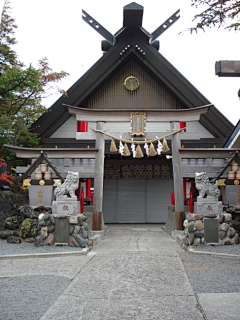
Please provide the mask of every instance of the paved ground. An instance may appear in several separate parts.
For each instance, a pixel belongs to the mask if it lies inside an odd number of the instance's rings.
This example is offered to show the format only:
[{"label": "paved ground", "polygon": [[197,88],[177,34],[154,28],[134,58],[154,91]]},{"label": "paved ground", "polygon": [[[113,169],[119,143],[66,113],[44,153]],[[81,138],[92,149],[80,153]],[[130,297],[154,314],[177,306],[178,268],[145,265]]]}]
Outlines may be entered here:
[{"label": "paved ground", "polygon": [[[12,259],[0,260],[0,278],[1,282],[0,299],[0,320],[67,320],[122,320],[126,319],[143,320],[151,319],[174,320],[227,319],[231,320],[240,319],[240,295],[236,291],[236,286],[227,286],[225,282],[230,281],[231,271],[227,275],[227,280],[224,282],[224,274],[226,264],[218,275],[222,278],[225,286],[219,284],[215,293],[214,280],[212,285],[207,285],[210,270],[214,274],[214,261],[219,263],[218,257],[197,255],[183,251],[175,241],[163,231],[160,225],[109,225],[107,236],[90,252],[86,255],[75,255],[50,258]],[[240,259],[234,258],[227,259],[229,265],[233,265],[232,271],[237,268],[238,272],[234,272],[234,277],[238,276]],[[240,279],[234,278],[237,284]],[[226,287],[230,288],[227,292]]]}]

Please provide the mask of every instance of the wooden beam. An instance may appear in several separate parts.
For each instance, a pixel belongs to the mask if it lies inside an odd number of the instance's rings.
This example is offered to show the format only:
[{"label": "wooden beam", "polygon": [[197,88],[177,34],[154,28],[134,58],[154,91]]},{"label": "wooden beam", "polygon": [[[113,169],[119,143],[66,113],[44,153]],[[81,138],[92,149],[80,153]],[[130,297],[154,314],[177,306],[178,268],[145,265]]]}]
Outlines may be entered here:
[{"label": "wooden beam", "polygon": [[224,148],[207,148],[209,149],[201,148],[180,148],[179,150],[182,159],[193,158],[198,158],[202,159],[207,158],[220,159],[229,158],[232,152],[233,153],[240,152],[240,148],[234,148],[230,149]]},{"label": "wooden beam", "polygon": [[115,37],[99,23],[86,12],[87,11],[82,10],[82,19],[86,22],[95,30],[101,35],[112,45],[114,45],[116,41]]},{"label": "wooden beam", "polygon": [[[129,134],[131,133],[125,132],[110,132],[106,130],[105,132],[114,136],[118,138],[122,135],[122,139],[130,140],[132,139],[140,141],[140,140],[144,141],[145,139],[149,140],[151,139],[155,139],[156,136],[160,137],[164,137],[166,135],[170,133],[170,131],[168,132],[147,132],[145,136],[141,137],[134,137]],[[96,140],[96,133],[92,131],[89,132],[76,132],[76,140]],[[181,132],[181,139],[184,140],[200,140],[200,134],[197,132]],[[107,140],[111,140],[111,138],[107,136],[104,135],[104,139]],[[167,140],[171,140],[172,136],[168,137],[167,136]]]},{"label": "wooden beam", "polygon": [[[71,170],[78,172],[79,172],[80,178],[94,178],[94,165],[90,165],[92,166],[77,166],[71,167]],[[61,174],[64,178],[67,176],[69,169],[70,171],[69,167],[61,167],[59,166],[55,168],[61,173]],[[23,174],[27,171],[29,167],[25,166],[17,166],[16,169],[17,173],[19,173]],[[53,174],[53,178],[55,179],[55,177]],[[51,172],[52,172],[52,170],[48,170]]]},{"label": "wooden beam", "polygon": [[[147,112],[147,122],[169,122],[173,121],[182,122],[198,121],[200,119],[200,115],[204,114],[214,105],[210,104],[205,106],[189,109],[155,109],[143,110],[134,109],[135,112]],[[70,114],[75,114],[77,121],[81,121],[96,122],[100,121],[107,122],[130,122],[130,114],[131,110],[122,109],[122,110],[95,109],[80,108],[74,106],[64,105],[67,109]]]},{"label": "wooden beam", "polygon": [[210,166],[190,166],[192,165],[186,166],[182,165],[182,170],[183,174],[190,173],[196,174],[194,173],[197,172],[211,172],[211,175],[215,175],[220,171],[222,167],[220,166],[208,167]]},{"label": "wooden beam", "polygon": [[152,33],[152,37],[151,35],[150,42],[151,44],[164,32],[175,22],[180,18],[180,9],[179,9],[170,17],[163,23],[153,32]]},{"label": "wooden beam", "polygon": [[93,148],[83,148],[79,149],[75,148],[29,148],[19,147],[8,145],[3,145],[12,152],[16,153],[16,156],[20,158],[38,158],[42,151],[48,155],[46,156],[50,159],[62,158],[87,159],[94,159],[98,150],[99,149]]}]

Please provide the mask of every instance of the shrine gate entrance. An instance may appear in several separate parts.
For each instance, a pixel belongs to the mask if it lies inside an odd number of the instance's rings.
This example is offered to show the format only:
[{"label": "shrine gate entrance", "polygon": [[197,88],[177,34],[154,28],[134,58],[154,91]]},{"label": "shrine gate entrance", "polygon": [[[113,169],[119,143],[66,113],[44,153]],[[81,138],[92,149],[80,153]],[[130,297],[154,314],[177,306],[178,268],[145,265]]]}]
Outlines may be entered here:
[{"label": "shrine gate entrance", "polygon": [[103,210],[104,223],[165,223],[168,210],[168,206],[170,202],[170,195],[173,190],[173,179],[124,179],[112,180],[108,179],[104,181]]},{"label": "shrine gate entrance", "polygon": [[173,192],[173,185],[171,164],[171,160],[162,160],[158,159],[154,161],[151,159],[146,159],[142,161],[139,158],[136,165],[136,160],[131,161],[125,160],[115,162],[124,164],[114,164],[114,160],[110,161],[110,165],[106,159],[104,170],[103,199],[103,215],[105,223],[165,223],[167,215],[171,192]]}]

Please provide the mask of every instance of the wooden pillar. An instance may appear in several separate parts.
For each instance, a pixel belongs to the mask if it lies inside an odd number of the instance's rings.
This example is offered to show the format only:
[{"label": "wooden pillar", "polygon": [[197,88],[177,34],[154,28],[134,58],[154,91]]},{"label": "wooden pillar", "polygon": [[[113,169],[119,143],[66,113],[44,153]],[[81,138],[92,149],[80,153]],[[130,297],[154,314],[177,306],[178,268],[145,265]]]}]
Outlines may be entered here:
[{"label": "wooden pillar", "polygon": [[91,196],[91,179],[87,179],[86,182],[86,198],[88,198],[88,200]]},{"label": "wooden pillar", "polygon": [[[78,121],[77,124],[77,132],[87,132],[88,130],[88,122],[86,122]],[[79,200],[81,197],[81,183],[79,178],[79,186],[77,192]]]},{"label": "wooden pillar", "polygon": [[[102,230],[103,224],[102,208],[103,198],[103,189],[104,167],[104,160],[105,144],[104,135],[100,133],[96,132],[96,142],[95,146],[98,150],[95,160],[94,186],[94,196],[93,215],[92,230],[95,231]],[[97,122],[96,130],[104,130],[105,128],[105,122],[100,121],[102,122]]]},{"label": "wooden pillar", "polygon": [[[178,133],[173,135],[172,138],[172,156],[173,170],[174,182],[175,204],[176,228],[178,230],[183,230],[183,222],[185,218],[184,204],[183,189],[182,168],[181,161],[181,157],[179,151],[181,147],[181,141],[180,137],[181,133],[180,132]],[[175,131],[179,129],[179,122],[171,122],[171,131]]]},{"label": "wooden pillar", "polygon": [[78,197],[79,200],[81,197],[81,181],[79,178],[79,186],[77,191]]},{"label": "wooden pillar", "polygon": [[186,179],[183,179],[183,195],[185,199],[187,194],[186,191]]}]

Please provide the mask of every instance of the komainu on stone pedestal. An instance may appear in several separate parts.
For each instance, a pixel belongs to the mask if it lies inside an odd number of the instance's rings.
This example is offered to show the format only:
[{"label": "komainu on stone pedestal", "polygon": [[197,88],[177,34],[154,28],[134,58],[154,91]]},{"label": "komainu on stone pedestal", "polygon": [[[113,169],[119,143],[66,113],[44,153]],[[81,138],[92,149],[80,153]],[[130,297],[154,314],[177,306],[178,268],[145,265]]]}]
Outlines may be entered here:
[{"label": "komainu on stone pedestal", "polygon": [[200,173],[196,172],[195,175],[195,182],[196,188],[199,192],[199,194],[198,198],[204,198],[205,196],[206,195],[208,199],[210,199],[218,201],[220,195],[220,191],[218,188],[218,181],[215,182],[215,184],[210,183],[209,179],[206,174],[206,172],[202,172]]},{"label": "komainu on stone pedestal", "polygon": [[56,198],[63,198],[67,197],[68,194],[68,192],[71,197],[72,198],[76,198],[75,192],[78,188],[79,184],[79,174],[80,173],[76,172],[69,171],[67,176],[63,184],[59,184],[61,183],[58,181],[56,182],[57,186],[57,187],[54,192]]}]

